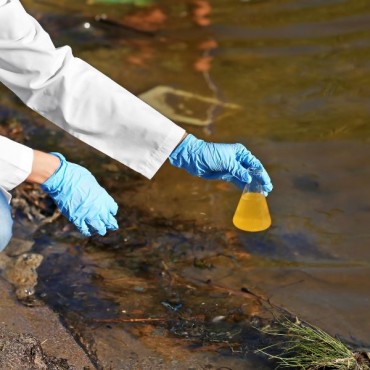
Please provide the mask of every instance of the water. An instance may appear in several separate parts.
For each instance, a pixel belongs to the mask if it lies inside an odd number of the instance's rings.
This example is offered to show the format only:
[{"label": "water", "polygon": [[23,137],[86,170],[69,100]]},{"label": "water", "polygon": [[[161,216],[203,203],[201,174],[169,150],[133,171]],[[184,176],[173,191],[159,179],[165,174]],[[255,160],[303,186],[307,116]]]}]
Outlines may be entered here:
[{"label": "water", "polygon": [[[213,0],[209,16],[198,14],[192,2],[161,0],[152,8],[136,8],[132,6],[87,5],[82,1],[46,2],[27,0],[23,4],[33,10],[58,45],[70,43],[76,54],[107,74],[134,93],[139,94],[159,85],[166,85],[239,105],[243,108],[222,118],[222,112],[214,112],[216,122],[208,128],[186,127],[192,133],[207,140],[244,143],[264,164],[272,178],[274,190],[268,199],[273,221],[271,229],[257,235],[239,232],[232,225],[232,218],[241,192],[227,184],[196,179],[166,164],[151,182],[147,181],[96,153],[55,129],[46,141],[31,135],[29,143],[43,150],[60,150],[91,169],[119,202],[121,231],[108,239],[86,242],[73,235],[65,224],[55,226],[52,239],[38,234],[37,246],[48,259],[41,268],[40,294],[46,294],[46,300],[62,313],[87,343],[95,343],[89,351],[102,357],[105,352],[118,368],[120,359],[134,361],[126,347],[135,346],[134,352],[178,362],[168,368],[191,362],[204,366],[257,369],[272,366],[259,363],[249,355],[245,360],[209,349],[208,353],[190,349],[167,327],[113,321],[131,318],[163,317],[172,313],[160,302],[168,302],[173,306],[182,303],[190,316],[207,315],[209,321],[220,315],[239,325],[262,310],[257,302],[236,294],[244,287],[270,298],[299,316],[359,346],[369,349],[370,311],[369,282],[370,235],[368,228],[370,207],[369,182],[370,126],[368,122],[370,109],[370,7],[367,0],[312,0],[246,1]],[[3,88],[0,102],[35,120]],[[114,22],[140,26],[140,32],[95,21],[95,15],[103,13]],[[43,130],[45,123],[39,119],[36,126]],[[111,319],[110,323],[98,323],[103,319]]]}]

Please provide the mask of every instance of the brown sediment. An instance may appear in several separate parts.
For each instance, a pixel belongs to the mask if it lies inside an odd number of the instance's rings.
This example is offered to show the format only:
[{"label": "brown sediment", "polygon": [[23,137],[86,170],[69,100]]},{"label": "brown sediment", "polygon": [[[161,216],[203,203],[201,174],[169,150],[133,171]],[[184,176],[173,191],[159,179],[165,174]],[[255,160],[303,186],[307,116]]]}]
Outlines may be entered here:
[{"label": "brown sediment", "polygon": [[34,307],[27,307],[17,302],[13,296],[13,289],[7,282],[0,278],[0,294],[1,298],[0,307],[0,369],[7,370],[67,370],[94,369],[94,366],[82,349],[75,341],[70,334],[61,323],[58,315],[45,305],[38,305]]}]

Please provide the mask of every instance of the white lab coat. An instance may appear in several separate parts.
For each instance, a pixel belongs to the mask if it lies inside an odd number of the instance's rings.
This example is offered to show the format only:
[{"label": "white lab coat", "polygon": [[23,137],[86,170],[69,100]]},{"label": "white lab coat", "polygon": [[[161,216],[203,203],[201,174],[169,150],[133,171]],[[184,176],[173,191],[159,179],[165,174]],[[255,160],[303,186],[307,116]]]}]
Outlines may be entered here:
[{"label": "white lab coat", "polygon": [[[70,47],[55,48],[49,36],[35,19],[26,13],[19,0],[0,0],[0,81],[11,90],[29,107],[74,136],[150,179],[165,161],[184,135],[184,130],[146,104],[87,63],[73,56]],[[13,188],[25,180],[31,171],[33,156],[31,149],[8,139],[0,135],[0,186],[4,192]]]}]

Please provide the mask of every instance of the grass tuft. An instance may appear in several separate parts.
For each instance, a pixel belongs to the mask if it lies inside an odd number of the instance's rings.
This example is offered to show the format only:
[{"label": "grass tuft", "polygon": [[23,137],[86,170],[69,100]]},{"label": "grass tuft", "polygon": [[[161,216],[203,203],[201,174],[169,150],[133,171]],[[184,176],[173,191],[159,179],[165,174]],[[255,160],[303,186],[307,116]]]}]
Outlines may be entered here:
[{"label": "grass tuft", "polygon": [[329,369],[338,370],[369,370],[369,363],[358,353],[353,352],[339,340],[334,338],[319,328],[297,319],[295,320],[285,318],[278,321],[272,326],[271,325],[261,329],[263,333],[274,336],[274,343],[255,352],[265,354],[269,359],[275,360],[278,364],[276,368],[287,368],[309,370]]}]

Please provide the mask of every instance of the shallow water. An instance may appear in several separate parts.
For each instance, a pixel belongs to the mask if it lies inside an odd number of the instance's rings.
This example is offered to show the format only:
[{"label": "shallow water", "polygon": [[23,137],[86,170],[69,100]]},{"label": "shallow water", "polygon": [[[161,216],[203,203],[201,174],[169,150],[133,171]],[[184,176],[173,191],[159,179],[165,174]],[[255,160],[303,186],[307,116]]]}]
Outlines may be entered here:
[{"label": "shallow water", "polygon": [[[271,298],[274,302],[330,332],[367,349],[370,345],[369,290],[370,231],[368,226],[370,207],[370,170],[367,162],[370,154],[370,50],[370,7],[367,0],[346,1],[342,0],[212,1],[209,17],[195,14],[193,2],[162,0],[147,8],[128,5],[87,5],[82,1],[23,1],[39,19],[58,45],[69,43],[77,54],[138,95],[160,84],[240,105],[242,109],[230,112],[214,112],[215,123],[206,128],[184,126],[190,132],[207,140],[243,143],[262,160],[271,175],[275,188],[268,198],[273,224],[268,231],[254,235],[235,230],[231,221],[241,192],[226,184],[195,179],[166,164],[151,182],[147,181],[94,152],[58,131],[41,141],[31,134],[30,143],[46,150],[65,150],[73,160],[82,162],[92,169],[120,203],[121,231],[109,239],[87,242],[57,230],[55,240],[37,236],[38,247],[50,260],[41,271],[40,293],[50,297],[48,301],[68,316],[63,307],[87,320],[122,316],[125,312],[134,317],[165,314],[168,309],[161,302],[181,303],[197,316],[207,312],[210,318],[229,314],[232,309],[244,307],[246,297],[229,296],[223,291],[208,291],[198,287],[199,295],[189,293],[185,286],[209,280],[225,289],[238,289],[245,287]],[[131,333],[144,347],[162,355],[171,347],[173,362],[182,357],[206,364],[206,355],[193,349],[190,355],[168,332],[146,332],[132,325],[110,323]],[[234,368],[257,368],[250,356],[244,360],[215,353],[208,364]],[[165,269],[163,262],[182,279],[180,283],[164,281],[159,278]],[[3,89],[0,103],[25,111]],[[86,326],[99,338],[109,338],[93,326]],[[104,13],[112,23],[95,21],[95,16]],[[258,309],[253,304],[243,313],[248,316]],[[166,344],[165,348],[156,348],[158,335]],[[112,358],[117,340],[115,336],[110,343]],[[65,270],[72,262],[71,274],[66,277]],[[194,262],[194,258],[203,262],[202,266]],[[88,272],[81,272],[86,262]],[[122,24],[138,29],[124,28]]]}]

